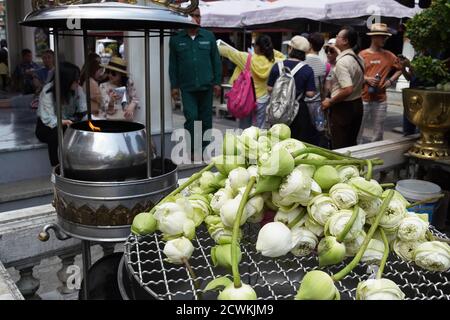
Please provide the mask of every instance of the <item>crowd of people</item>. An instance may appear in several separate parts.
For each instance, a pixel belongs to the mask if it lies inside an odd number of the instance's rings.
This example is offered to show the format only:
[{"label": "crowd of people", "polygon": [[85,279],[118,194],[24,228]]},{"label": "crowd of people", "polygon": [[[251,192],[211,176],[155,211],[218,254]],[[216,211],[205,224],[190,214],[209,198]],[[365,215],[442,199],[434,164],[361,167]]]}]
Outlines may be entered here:
[{"label": "crowd of people", "polygon": [[[371,46],[360,52],[358,33],[351,27],[343,27],[335,38],[329,39],[326,44],[322,34],[317,32],[293,37],[288,43],[288,52],[286,56],[274,48],[270,36],[262,34],[254,39],[251,50],[240,51],[221,41],[214,43],[213,34],[199,27],[181,32],[171,40],[170,77],[174,98],[181,94],[186,120],[185,128],[193,135],[193,123],[201,120],[204,129],[208,130],[211,126],[213,92],[219,84],[221,68],[218,61],[219,56],[232,62],[236,66],[229,84],[234,83],[249,62],[256,98],[256,107],[251,115],[238,119],[239,127],[243,129],[253,126],[263,128],[267,127],[267,110],[270,106],[271,93],[280,73],[278,63],[283,60],[283,66],[291,71],[301,64],[294,76],[297,96],[300,105],[297,115],[290,125],[293,137],[313,144],[335,149],[382,140],[387,109],[386,92],[407,69],[408,59],[401,60],[391,52],[383,48],[388,38],[392,35],[385,24],[374,23],[367,34],[371,37]],[[319,106],[327,124],[323,130],[316,128],[310,106]],[[208,100],[192,99],[192,92],[209,92]],[[196,10],[192,15],[200,27],[201,23],[200,11]],[[324,49],[327,60],[323,60],[318,54]],[[365,132],[369,128],[373,129],[369,135]]]},{"label": "crowd of people", "polygon": [[[92,115],[93,120],[109,119],[131,121],[135,119],[135,111],[139,106],[139,102],[133,82],[127,69],[127,63],[122,58],[113,56],[108,63],[102,66],[100,56],[94,53],[90,53],[86,62],[81,68],[69,62],[61,62],[59,66],[60,82],[60,91],[56,92],[55,79],[55,61],[54,52],[49,49],[41,53],[42,65],[33,61],[33,55],[30,49],[23,49],[21,53],[22,59],[9,78],[7,70],[2,80],[2,89],[10,91],[15,96],[0,101],[0,107],[21,108],[28,108],[35,109],[37,119],[35,133],[39,141],[48,144],[48,152],[51,165],[55,166],[59,164],[58,153],[56,102],[56,97],[59,96],[62,107],[62,122],[64,130],[73,123],[87,118],[87,110],[86,91],[89,86]],[[0,58],[6,53],[5,63],[8,63],[7,50],[0,49]],[[4,69],[3,60],[0,60],[0,73]]]},{"label": "crowd of people", "polygon": [[[195,123],[200,120],[202,127],[203,149],[209,144],[203,136],[212,126],[213,97],[221,95],[222,73],[222,63],[226,60],[236,66],[230,80],[231,85],[248,65],[254,87],[255,107],[251,114],[239,119],[239,127],[243,129],[253,126],[264,128],[268,125],[267,114],[274,88],[283,71],[291,72],[295,83],[295,96],[299,106],[295,116],[289,124],[294,138],[320,146],[334,149],[352,146],[357,144],[382,140],[387,107],[386,98],[386,89],[394,84],[403,73],[408,78],[412,78],[409,60],[398,57],[383,48],[390,34],[386,24],[373,24],[368,35],[372,38],[370,47],[360,52],[358,48],[358,33],[351,27],[343,27],[335,37],[326,41],[320,32],[298,35],[286,42],[288,46],[287,55],[275,49],[270,36],[261,33],[252,42],[252,50],[240,51],[223,42],[217,42],[213,33],[202,28],[200,10],[198,9],[190,14],[199,27],[180,31],[170,39],[169,74],[173,99],[182,99],[185,120],[185,128],[195,140]],[[19,96],[0,103],[0,107],[7,106],[28,105],[37,110],[36,137],[49,145],[49,155],[52,166],[58,165],[57,146],[56,95],[60,97],[62,104],[63,124],[65,128],[87,116],[86,91],[89,87],[92,120],[109,119],[133,121],[139,104],[138,96],[124,59],[114,55],[106,65],[102,64],[101,57],[92,52],[82,68],[67,62],[60,63],[61,92],[56,92],[54,54],[50,49],[42,53],[42,65],[35,64],[31,50],[23,49],[21,62],[14,70],[10,84],[13,90],[20,92]],[[0,78],[3,90],[9,82],[4,71],[8,69],[7,48],[3,41],[0,53]],[[318,109],[324,115],[326,126],[319,130],[311,113],[311,107]],[[372,127],[373,133],[367,138],[364,131]],[[326,62],[318,54],[323,50],[326,55]],[[194,145],[192,141],[191,148],[193,157]]]}]

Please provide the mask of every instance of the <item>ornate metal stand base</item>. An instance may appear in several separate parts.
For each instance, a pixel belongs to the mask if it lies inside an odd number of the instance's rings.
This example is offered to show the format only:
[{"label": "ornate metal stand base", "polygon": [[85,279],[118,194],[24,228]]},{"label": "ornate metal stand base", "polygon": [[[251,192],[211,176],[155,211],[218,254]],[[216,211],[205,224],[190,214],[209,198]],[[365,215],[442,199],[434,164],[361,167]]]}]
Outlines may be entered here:
[{"label": "ornate metal stand base", "polygon": [[435,146],[429,146],[422,144],[420,140],[410,149],[408,153],[412,156],[422,159],[431,160],[450,160],[450,154],[449,149],[445,147],[445,144],[441,147]]}]

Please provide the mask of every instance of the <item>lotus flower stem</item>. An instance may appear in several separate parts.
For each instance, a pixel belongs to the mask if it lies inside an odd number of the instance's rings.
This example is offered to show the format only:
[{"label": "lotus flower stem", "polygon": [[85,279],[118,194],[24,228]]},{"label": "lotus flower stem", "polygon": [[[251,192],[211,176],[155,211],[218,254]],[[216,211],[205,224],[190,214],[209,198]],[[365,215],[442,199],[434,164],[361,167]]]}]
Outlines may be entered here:
[{"label": "lotus flower stem", "polygon": [[380,184],[380,185],[383,189],[387,189],[394,188],[395,186],[395,184],[393,183],[386,183],[384,184]]},{"label": "lotus flower stem", "polygon": [[[178,194],[188,187],[200,178],[204,172],[210,171],[214,166],[214,161],[207,166],[198,172],[194,174],[184,183],[165,197],[159,202],[159,204],[163,203],[169,199],[169,198]],[[149,213],[153,214],[154,213],[156,209],[156,204],[150,211]]]},{"label": "lotus flower stem", "polygon": [[235,221],[234,221],[232,237],[231,248],[232,270],[234,284],[235,288],[240,288],[242,285],[239,272],[239,250],[237,250],[239,246],[238,236],[241,223],[241,219],[251,190],[256,181],[256,177],[251,177],[248,183],[239,206]]},{"label": "lotus flower stem", "polygon": [[303,216],[304,217],[306,213],[306,209],[305,208],[301,208],[301,210],[297,217],[290,223],[288,224],[288,228],[291,229],[298,223],[299,223],[302,218],[303,220]]},{"label": "lotus flower stem", "polygon": [[407,209],[411,208],[418,205],[429,203],[435,202],[440,199],[446,196],[444,195],[446,194],[441,194],[441,195],[434,197],[422,200],[411,204],[407,206]]},{"label": "lotus flower stem", "polygon": [[336,239],[338,242],[342,242],[350,230],[356,220],[357,217],[359,212],[359,208],[358,206],[354,206],[352,215],[342,231],[341,232]]},{"label": "lotus flower stem", "polygon": [[394,191],[390,190],[387,196],[384,200],[371,227],[368,232],[361,247],[356,255],[350,263],[343,269],[334,275],[332,277],[334,281],[338,281],[345,277],[346,275],[354,269],[359,262],[367,248],[367,247],[375,232],[378,227],[379,223],[394,195]]},{"label": "lotus flower stem", "polygon": [[311,153],[325,157],[332,160],[337,160],[352,159],[350,158],[345,156],[330,152],[330,151],[314,147],[309,147],[304,149],[296,151],[291,155],[295,158],[301,155]]},{"label": "lotus flower stem", "polygon": [[[305,164],[310,165],[320,166],[327,165],[364,165],[366,164],[366,160],[349,159],[337,160],[317,160],[305,159],[301,159],[297,157],[296,159],[295,157],[295,165]],[[384,161],[380,159],[372,159],[371,161],[373,165],[380,165],[384,163]]]},{"label": "lotus flower stem", "polygon": [[330,154],[332,154],[336,156],[341,157],[353,159],[356,159],[351,157],[351,153],[352,152],[348,151],[344,153],[339,153],[332,150],[330,150],[320,147],[304,142],[304,145],[308,147],[309,148],[314,148]]},{"label": "lotus flower stem", "polygon": [[199,299],[202,299],[200,288],[201,288],[199,284],[195,273],[190,264],[188,259],[184,258],[181,259],[181,260],[185,266],[194,283],[194,285],[195,289],[199,292],[198,295]]},{"label": "lotus flower stem", "polygon": [[384,251],[382,259],[380,263],[380,266],[377,273],[376,278],[381,280],[383,273],[389,254],[389,243],[384,231],[380,226],[379,230],[383,241],[384,247]]},{"label": "lotus flower stem", "polygon": [[373,167],[372,161],[368,160],[366,160],[367,167],[368,169],[367,168],[366,180],[369,181],[372,179]]}]

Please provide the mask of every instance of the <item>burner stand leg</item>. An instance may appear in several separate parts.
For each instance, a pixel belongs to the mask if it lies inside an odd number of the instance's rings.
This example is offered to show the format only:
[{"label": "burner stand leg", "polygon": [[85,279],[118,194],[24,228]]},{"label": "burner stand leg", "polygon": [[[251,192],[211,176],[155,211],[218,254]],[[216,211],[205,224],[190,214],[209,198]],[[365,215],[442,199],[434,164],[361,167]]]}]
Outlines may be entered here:
[{"label": "burner stand leg", "polygon": [[84,300],[88,300],[89,285],[88,284],[88,271],[91,265],[91,256],[90,245],[91,245],[90,241],[84,240],[82,240],[82,251],[83,271],[83,277],[84,281],[83,292],[83,298]]}]

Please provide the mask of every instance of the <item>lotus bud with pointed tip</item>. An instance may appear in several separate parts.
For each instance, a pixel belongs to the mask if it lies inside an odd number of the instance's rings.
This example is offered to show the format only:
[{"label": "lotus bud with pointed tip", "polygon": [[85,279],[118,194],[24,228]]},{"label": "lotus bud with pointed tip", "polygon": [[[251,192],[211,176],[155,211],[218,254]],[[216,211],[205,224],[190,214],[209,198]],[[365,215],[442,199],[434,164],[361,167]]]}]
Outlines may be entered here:
[{"label": "lotus bud with pointed tip", "polygon": [[333,167],[329,165],[324,165],[320,167],[315,171],[313,178],[319,185],[323,190],[328,190],[333,186],[341,181],[341,180],[336,169]]},{"label": "lotus bud with pointed tip", "polygon": [[340,209],[349,209],[358,203],[359,198],[357,192],[354,188],[347,184],[342,183],[338,183],[331,188],[329,192],[330,196],[336,204]]},{"label": "lotus bud with pointed tip", "polygon": [[131,232],[136,235],[144,236],[155,232],[157,228],[157,221],[154,217],[153,214],[151,214],[147,212],[143,212],[135,216],[131,227]]},{"label": "lotus bud with pointed tip", "polygon": [[236,288],[233,283],[231,283],[222,291],[220,293],[218,297],[218,300],[257,300],[257,296],[256,293],[252,287],[246,284],[242,284],[240,288]]},{"label": "lotus bud with pointed tip", "polygon": [[299,289],[296,296],[295,295],[295,300],[340,300],[340,296],[339,292],[336,287],[332,278],[326,273],[318,270],[314,270],[309,272],[304,276]]},{"label": "lotus bud with pointed tip", "polygon": [[345,245],[343,243],[339,243],[336,239],[336,237],[328,236],[321,239],[318,246],[318,250],[319,264],[320,267],[337,264],[343,261],[345,257],[346,251]]},{"label": "lotus bud with pointed tip", "polygon": [[261,164],[259,168],[259,174],[263,176],[278,176],[283,177],[291,173],[295,165],[294,160],[290,153],[284,148],[280,148],[276,150],[272,150],[267,160],[264,160]]},{"label": "lotus bud with pointed tip", "polygon": [[182,260],[189,260],[194,250],[194,246],[192,244],[190,240],[184,237],[183,237],[168,241],[165,245],[163,252],[167,258],[166,260],[170,263],[175,264],[182,264],[185,262]]},{"label": "lotus bud with pointed tip", "polygon": [[[239,195],[233,199],[226,201],[220,210],[220,216],[223,223],[226,227],[232,228],[236,219],[240,203],[242,199],[242,195]],[[246,222],[247,216],[244,209],[244,213],[241,219],[241,221],[240,225],[242,226]]]},{"label": "lotus bud with pointed tip", "polygon": [[277,139],[281,141],[292,138],[291,137],[291,129],[285,124],[274,124],[269,130],[271,137],[274,137],[279,138]]},{"label": "lotus bud with pointed tip", "polygon": [[381,278],[383,279],[370,279],[359,283],[357,287],[356,294],[356,300],[402,300],[405,298],[405,294],[401,290],[392,280]]},{"label": "lotus bud with pointed tip", "polygon": [[257,240],[256,245],[256,250],[264,256],[273,258],[282,256],[288,253],[293,247],[292,242],[292,237],[291,230],[287,226],[280,222],[272,222],[265,225],[260,229]]}]

